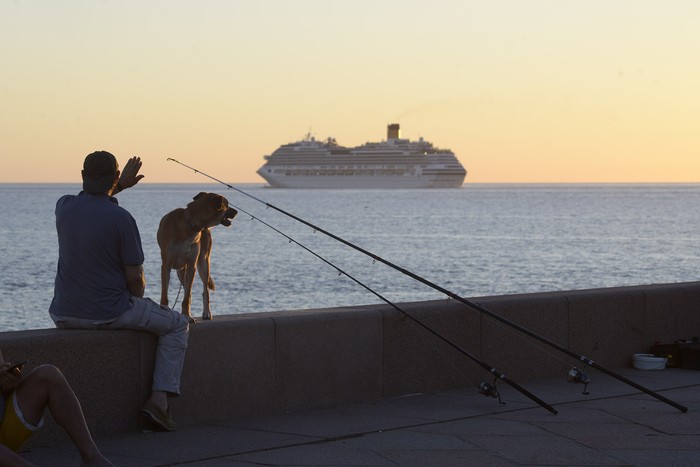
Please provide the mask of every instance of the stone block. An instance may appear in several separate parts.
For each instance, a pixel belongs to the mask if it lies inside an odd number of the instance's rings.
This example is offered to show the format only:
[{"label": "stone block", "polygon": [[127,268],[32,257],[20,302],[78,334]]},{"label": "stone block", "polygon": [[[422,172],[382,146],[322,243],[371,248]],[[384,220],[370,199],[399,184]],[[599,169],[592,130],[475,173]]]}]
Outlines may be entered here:
[{"label": "stone block", "polygon": [[591,359],[602,366],[615,368],[629,366],[631,357],[635,353],[643,353],[649,344],[645,342],[644,333],[645,326],[652,324],[644,322],[645,310],[644,295],[641,288],[631,288],[627,287],[578,291],[568,293],[569,309],[569,333],[572,350]]},{"label": "stone block", "polygon": [[381,397],[382,377],[382,323],[381,314],[370,307],[352,310],[334,309],[308,311],[301,313],[276,316],[272,318],[275,326],[275,398],[278,406],[290,409],[362,400],[372,400]]},{"label": "stone block", "polygon": [[478,387],[480,374],[484,369],[473,359],[479,351],[481,343],[479,318],[462,304],[454,301],[441,300],[425,302],[397,304],[403,313],[387,305],[381,308],[384,318],[383,330],[384,352],[383,374],[384,382],[384,396],[393,396],[412,393],[437,391],[448,388]]},{"label": "stone block", "polygon": [[275,402],[275,325],[273,320],[253,315],[240,316],[217,316],[214,321],[200,321],[190,326],[190,333],[181,386],[181,396],[172,400],[171,404],[174,418],[194,423],[213,422],[246,415],[271,413],[280,408]]},{"label": "stone block", "polygon": [[[485,361],[516,382],[520,382],[558,374],[565,375],[568,370],[567,357],[554,347],[541,341],[536,336],[562,347],[568,347],[568,321],[566,296],[551,294],[534,294],[481,298],[474,300],[492,314],[481,313],[482,339],[482,354]],[[499,316],[502,320],[492,316]]]},{"label": "stone block", "polygon": [[646,347],[653,345],[657,341],[663,343],[672,343],[679,339],[685,339],[700,335],[700,283],[675,284],[648,286],[643,289],[645,298],[644,321],[649,324],[645,327],[644,340]]}]

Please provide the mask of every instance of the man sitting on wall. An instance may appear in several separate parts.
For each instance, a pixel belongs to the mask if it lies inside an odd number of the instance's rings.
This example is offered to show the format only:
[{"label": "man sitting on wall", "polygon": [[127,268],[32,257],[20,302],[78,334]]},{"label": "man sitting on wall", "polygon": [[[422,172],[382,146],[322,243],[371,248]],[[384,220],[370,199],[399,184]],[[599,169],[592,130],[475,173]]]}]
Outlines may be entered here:
[{"label": "man sitting on wall", "polygon": [[127,210],[119,206],[114,194],[136,184],[143,176],[138,174],[141,164],[140,158],[134,157],[128,161],[122,175],[115,157],[107,151],[96,151],[86,157],[82,166],[83,191],[76,195],[65,195],[57,201],[55,213],[58,238],[59,256],[53,299],[49,308],[50,316],[58,328],[112,330],[127,329],[151,332],[158,337],[151,395],[142,408],[142,414],[165,430],[171,431],[177,428],[171,416],[168,401],[168,396],[178,396],[180,392],[180,379],[188,340],[189,320],[178,312],[145,297],[144,257],[139,230],[133,217]]}]

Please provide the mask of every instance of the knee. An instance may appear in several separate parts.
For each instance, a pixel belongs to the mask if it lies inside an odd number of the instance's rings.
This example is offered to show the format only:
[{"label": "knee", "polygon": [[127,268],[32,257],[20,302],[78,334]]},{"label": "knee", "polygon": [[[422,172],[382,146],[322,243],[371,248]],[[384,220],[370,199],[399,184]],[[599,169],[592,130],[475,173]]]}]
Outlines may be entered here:
[{"label": "knee", "polygon": [[175,326],[175,332],[179,334],[187,334],[189,330],[189,326],[190,322],[188,317],[179,313],[178,314],[178,320]]},{"label": "knee", "polygon": [[62,372],[55,366],[51,364],[42,364],[34,369],[31,373],[32,378],[39,379],[49,385],[64,384],[67,382]]},{"label": "knee", "polygon": [[176,312],[172,312],[169,317],[169,321],[167,327],[160,336],[161,338],[165,337],[171,342],[175,341],[180,342],[187,342],[189,333],[189,320],[186,316]]}]

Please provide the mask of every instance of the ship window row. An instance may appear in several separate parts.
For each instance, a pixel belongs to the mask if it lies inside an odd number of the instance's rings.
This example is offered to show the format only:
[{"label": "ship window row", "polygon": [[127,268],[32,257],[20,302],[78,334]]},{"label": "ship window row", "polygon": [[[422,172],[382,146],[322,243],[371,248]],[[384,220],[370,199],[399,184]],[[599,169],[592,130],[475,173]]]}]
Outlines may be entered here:
[{"label": "ship window row", "polygon": [[287,176],[413,176],[417,173],[414,168],[399,168],[391,169],[387,168],[375,169],[347,168],[348,169],[336,168],[329,168],[325,169],[275,169],[273,173],[280,174]]},{"label": "ship window row", "polygon": [[414,158],[399,160],[387,158],[364,161],[355,159],[340,159],[334,158],[333,160],[325,159],[309,159],[277,159],[273,161],[268,160],[267,165],[278,168],[288,166],[301,166],[334,167],[342,166],[351,167],[376,168],[390,166],[400,167],[407,166],[462,166],[456,159],[445,159],[429,160],[418,158]]},{"label": "ship window row", "polygon": [[266,156],[266,160],[270,163],[278,164],[287,163],[313,163],[358,164],[367,163],[371,164],[394,163],[412,164],[421,163],[445,163],[447,162],[458,163],[457,158],[453,155],[444,154],[436,155],[431,155],[411,154],[406,156],[389,154],[361,155],[351,156],[343,155],[311,154],[275,154],[271,156]]},{"label": "ship window row", "polygon": [[294,170],[325,171],[323,170],[380,170],[390,169],[407,170],[414,170],[418,167],[425,169],[429,167],[446,168],[452,166],[446,165],[434,165],[430,166],[425,164],[403,165],[395,164],[387,164],[381,165],[377,164],[369,165],[337,164],[322,166],[318,164],[309,167],[301,164],[295,165],[274,166],[275,173],[283,173],[283,171]]}]

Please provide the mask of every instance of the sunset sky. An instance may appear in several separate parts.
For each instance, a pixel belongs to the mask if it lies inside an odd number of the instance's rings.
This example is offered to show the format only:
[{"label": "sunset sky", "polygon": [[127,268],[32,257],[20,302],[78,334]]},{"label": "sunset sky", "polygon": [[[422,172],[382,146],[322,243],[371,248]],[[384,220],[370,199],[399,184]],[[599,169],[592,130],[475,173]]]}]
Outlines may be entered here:
[{"label": "sunset sky", "polygon": [[466,183],[525,182],[700,182],[700,2],[694,0],[512,1],[454,0],[195,0],[74,0],[48,1],[0,0],[0,182],[79,182],[83,156],[100,148],[114,153],[122,163],[133,154],[143,157],[145,182],[208,182],[203,177],[165,160],[170,156],[231,183],[263,183],[255,172],[263,164],[263,156],[311,131],[318,138],[335,137],[339,144],[351,146],[386,138],[386,124],[400,123],[403,138],[431,140],[438,147],[452,149],[468,171]]}]

